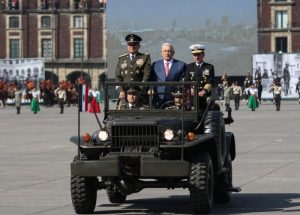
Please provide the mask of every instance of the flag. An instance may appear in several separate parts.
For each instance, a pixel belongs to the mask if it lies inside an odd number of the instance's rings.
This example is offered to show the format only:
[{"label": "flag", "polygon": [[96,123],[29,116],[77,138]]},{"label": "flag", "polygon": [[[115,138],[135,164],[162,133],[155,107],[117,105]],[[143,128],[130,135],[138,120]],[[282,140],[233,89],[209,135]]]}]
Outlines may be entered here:
[{"label": "flag", "polygon": [[88,86],[85,84],[83,84],[82,89],[82,110],[83,112],[88,111]]}]

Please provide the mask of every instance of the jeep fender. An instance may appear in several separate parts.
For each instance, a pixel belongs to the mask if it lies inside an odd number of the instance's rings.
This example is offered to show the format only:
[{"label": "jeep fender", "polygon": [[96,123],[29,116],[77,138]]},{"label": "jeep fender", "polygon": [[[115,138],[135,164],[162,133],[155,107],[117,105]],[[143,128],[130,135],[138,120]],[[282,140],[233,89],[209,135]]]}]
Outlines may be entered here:
[{"label": "jeep fender", "polygon": [[229,151],[231,158],[232,162],[234,160],[236,156],[236,152],[235,139],[234,134],[231,132],[226,132],[225,135],[227,149],[229,149]]}]

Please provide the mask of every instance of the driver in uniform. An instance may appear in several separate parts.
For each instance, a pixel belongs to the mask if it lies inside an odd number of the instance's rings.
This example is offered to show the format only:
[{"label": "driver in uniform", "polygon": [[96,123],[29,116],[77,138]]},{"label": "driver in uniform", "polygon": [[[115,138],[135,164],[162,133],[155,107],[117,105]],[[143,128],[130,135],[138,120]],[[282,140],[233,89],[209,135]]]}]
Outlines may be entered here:
[{"label": "driver in uniform", "polygon": [[172,105],[168,107],[166,107],[166,109],[177,110],[178,110],[182,109],[183,105],[183,98],[182,89],[178,87],[174,89],[172,93],[174,100],[172,103]]}]

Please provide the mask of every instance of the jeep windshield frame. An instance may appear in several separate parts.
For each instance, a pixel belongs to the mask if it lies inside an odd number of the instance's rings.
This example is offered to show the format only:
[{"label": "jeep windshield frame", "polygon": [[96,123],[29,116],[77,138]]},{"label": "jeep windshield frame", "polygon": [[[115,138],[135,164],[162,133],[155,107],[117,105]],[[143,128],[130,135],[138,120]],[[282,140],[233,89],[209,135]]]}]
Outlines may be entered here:
[{"label": "jeep windshield frame", "polygon": [[[196,82],[186,81],[187,82],[182,81],[154,82],[132,82],[128,83],[120,82],[111,82],[107,81],[104,86],[105,93],[104,116],[106,118],[109,116],[117,117],[136,116],[154,116],[177,117],[184,116],[184,118],[196,120],[199,119],[199,113],[198,96],[191,96],[191,89],[194,89],[194,95],[198,95],[199,88]],[[149,95],[148,91],[154,90],[158,87],[164,87],[179,88],[182,90],[182,94],[180,97],[183,102],[183,108],[179,109],[157,108],[153,103],[153,97],[160,94],[156,93]],[[138,87],[144,89],[139,93],[139,97],[148,98],[142,100],[146,102],[146,108],[137,109],[133,110],[123,109],[117,109],[120,101],[118,98],[118,88],[122,87],[128,89],[131,87]],[[187,107],[189,103],[190,107]]]}]

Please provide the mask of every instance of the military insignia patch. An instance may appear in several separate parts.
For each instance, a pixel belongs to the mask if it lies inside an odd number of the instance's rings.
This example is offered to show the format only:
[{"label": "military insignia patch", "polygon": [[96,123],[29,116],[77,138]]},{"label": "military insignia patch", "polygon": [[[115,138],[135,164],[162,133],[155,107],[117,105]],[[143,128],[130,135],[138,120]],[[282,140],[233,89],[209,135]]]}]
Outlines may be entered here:
[{"label": "military insignia patch", "polygon": [[210,70],[206,69],[203,71],[203,75],[209,75],[209,71]]},{"label": "military insignia patch", "polygon": [[123,69],[127,67],[127,63],[125,62],[121,64],[121,68]]},{"label": "military insignia patch", "polygon": [[142,59],[138,59],[136,62],[136,63],[138,66],[142,66],[144,64],[144,60]]}]

